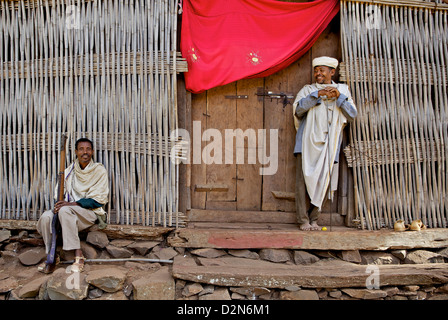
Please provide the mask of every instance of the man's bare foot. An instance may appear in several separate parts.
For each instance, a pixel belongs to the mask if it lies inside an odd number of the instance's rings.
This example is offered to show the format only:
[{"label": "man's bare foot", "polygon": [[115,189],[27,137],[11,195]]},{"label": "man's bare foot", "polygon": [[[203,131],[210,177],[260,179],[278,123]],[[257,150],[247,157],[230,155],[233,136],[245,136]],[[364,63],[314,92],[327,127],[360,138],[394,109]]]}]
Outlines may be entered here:
[{"label": "man's bare foot", "polygon": [[300,224],[299,226],[300,230],[304,231],[308,231],[312,230],[312,225],[311,225],[308,223],[303,223],[305,224]]},{"label": "man's bare foot", "polygon": [[313,221],[310,226],[311,228],[311,230],[316,230],[314,231],[321,230],[321,228],[317,223],[316,221]]}]

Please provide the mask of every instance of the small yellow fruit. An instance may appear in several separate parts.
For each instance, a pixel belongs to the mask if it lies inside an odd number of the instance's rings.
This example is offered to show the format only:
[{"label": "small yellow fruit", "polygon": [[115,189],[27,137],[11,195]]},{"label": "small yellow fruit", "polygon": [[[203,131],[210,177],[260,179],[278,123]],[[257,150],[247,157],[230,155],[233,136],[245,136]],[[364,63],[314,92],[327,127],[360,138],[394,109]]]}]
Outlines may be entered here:
[{"label": "small yellow fruit", "polygon": [[327,231],[327,229],[328,228],[324,227],[323,226],[322,231]]}]

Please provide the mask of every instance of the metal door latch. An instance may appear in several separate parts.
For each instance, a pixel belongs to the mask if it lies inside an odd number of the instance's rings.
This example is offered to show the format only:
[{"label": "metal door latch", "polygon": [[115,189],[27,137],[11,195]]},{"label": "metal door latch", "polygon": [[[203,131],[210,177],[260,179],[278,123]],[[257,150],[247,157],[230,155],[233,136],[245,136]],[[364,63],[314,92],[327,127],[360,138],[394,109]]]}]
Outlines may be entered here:
[{"label": "metal door latch", "polygon": [[269,91],[265,91],[263,87],[259,87],[256,94],[259,98],[259,100],[261,100],[265,98],[263,97],[267,97],[271,99],[277,99],[277,104],[280,99],[282,101],[283,107],[284,109],[288,104],[292,103],[288,100],[290,99],[294,99],[294,95],[289,93],[282,93],[284,92],[277,93]]}]

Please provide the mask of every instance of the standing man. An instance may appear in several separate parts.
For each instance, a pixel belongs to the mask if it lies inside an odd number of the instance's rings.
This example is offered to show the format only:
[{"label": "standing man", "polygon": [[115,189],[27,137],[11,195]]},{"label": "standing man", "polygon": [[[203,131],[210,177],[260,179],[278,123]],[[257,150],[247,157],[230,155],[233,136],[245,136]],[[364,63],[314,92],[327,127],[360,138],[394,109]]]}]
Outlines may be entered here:
[{"label": "standing man", "polygon": [[[296,179],[296,204],[297,220],[301,230],[321,230],[317,223],[322,206],[330,188],[331,196],[337,187],[338,173],[338,164],[343,129],[348,121],[353,121],[357,114],[357,109],[353,102],[347,84],[336,84],[332,79],[338,65],[338,60],[330,57],[314,58],[313,63],[315,83],[304,87],[299,91],[293,104],[294,122],[297,131],[294,152],[297,158]],[[306,194],[308,194],[311,206],[307,209]]]},{"label": "standing man", "polygon": [[[51,247],[51,224],[54,213],[58,213],[58,216],[62,231],[63,246],[63,250],[74,250],[75,258],[71,271],[80,272],[83,270],[85,259],[82,254],[78,232],[92,226],[97,220],[104,225],[105,215],[104,205],[108,203],[109,189],[109,184],[107,171],[103,165],[93,161],[93,143],[88,139],[82,138],[76,141],[75,148],[76,159],[65,171],[64,175],[65,179],[65,200],[56,202],[53,210],[44,211],[37,224],[37,230],[43,237],[47,254]],[[52,265],[45,265],[44,273],[50,273],[54,271],[56,263]],[[55,192],[55,198],[57,198],[57,192]]]}]

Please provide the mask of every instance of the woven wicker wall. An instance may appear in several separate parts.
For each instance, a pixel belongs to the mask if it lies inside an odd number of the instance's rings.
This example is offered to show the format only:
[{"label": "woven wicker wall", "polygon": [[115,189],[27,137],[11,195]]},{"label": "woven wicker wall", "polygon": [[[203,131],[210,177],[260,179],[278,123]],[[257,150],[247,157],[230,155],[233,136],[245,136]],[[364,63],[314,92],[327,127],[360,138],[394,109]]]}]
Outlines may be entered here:
[{"label": "woven wicker wall", "polygon": [[439,0],[435,1],[341,1],[341,34],[344,63],[340,69],[341,80],[348,81],[360,114],[351,126],[351,144],[344,149],[349,165],[353,167],[356,205],[357,214],[363,228],[374,229],[385,227],[392,228],[395,221],[401,219],[407,223],[420,218],[428,227],[446,227],[448,214],[448,162],[448,76],[448,5]]},{"label": "woven wicker wall", "polygon": [[59,139],[64,132],[69,135],[66,164],[74,160],[74,142],[81,137],[91,138],[94,142],[96,160],[103,163],[109,171],[111,196],[107,207],[109,223],[173,226],[182,224],[182,218],[178,212],[178,167],[168,158],[171,145],[170,134],[177,126],[176,73],[186,71],[186,64],[177,52],[177,1],[150,0],[122,1],[115,0],[89,1],[34,0],[30,1],[0,1],[0,8],[0,199],[0,218],[37,220],[43,211],[51,208],[59,161]]}]

